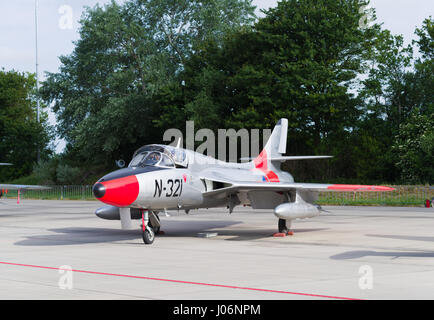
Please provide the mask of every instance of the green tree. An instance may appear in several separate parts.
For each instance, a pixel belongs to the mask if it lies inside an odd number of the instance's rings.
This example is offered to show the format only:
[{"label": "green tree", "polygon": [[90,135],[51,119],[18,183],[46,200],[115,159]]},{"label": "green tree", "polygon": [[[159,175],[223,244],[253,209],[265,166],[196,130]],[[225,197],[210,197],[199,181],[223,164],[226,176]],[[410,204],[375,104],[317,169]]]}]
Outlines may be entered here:
[{"label": "green tree", "polygon": [[[363,102],[361,106],[362,116],[358,123],[356,133],[353,140],[354,167],[358,175],[372,180],[387,181],[391,182],[399,179],[402,175],[396,165],[399,161],[396,152],[392,152],[391,146],[395,143],[395,138],[401,130],[401,126],[412,120],[415,113],[431,116],[434,112],[433,105],[434,72],[430,44],[433,38],[430,34],[430,20],[426,19],[422,28],[415,31],[421,40],[412,42],[418,46],[422,57],[413,62],[413,48],[409,46],[404,46],[403,37],[392,35],[388,30],[380,30],[366,58],[367,71],[366,76],[362,81],[362,85],[359,96]],[[433,34],[431,21],[431,35]]]},{"label": "green tree", "polygon": [[67,150],[78,160],[86,163],[95,164],[104,162],[112,164],[114,159],[130,157],[132,152],[138,145],[162,140],[162,129],[156,129],[153,121],[162,111],[154,108],[155,94],[163,86],[177,81],[178,74],[183,70],[184,62],[194,51],[196,46],[206,39],[212,38],[218,41],[226,31],[252,21],[254,9],[250,0],[228,0],[196,1],[130,0],[121,5],[112,2],[104,7],[97,6],[87,10],[81,20],[80,39],[76,42],[74,52],[68,56],[62,56],[60,72],[49,74],[42,88],[43,95],[47,103],[54,103],[53,109],[56,113],[58,122],[57,130],[61,137],[65,138],[69,146]]},{"label": "green tree", "polygon": [[414,73],[412,73],[408,80],[409,94],[409,100],[413,106],[413,108],[417,108],[420,113],[429,116],[434,114],[434,32],[434,20],[431,18],[425,19],[421,28],[417,28],[415,33],[420,38],[412,43],[417,45],[420,53],[421,57],[416,60]]},{"label": "green tree", "polygon": [[35,90],[36,83],[34,75],[21,73],[14,71],[5,72],[3,69],[0,74],[0,162],[9,162],[15,165],[11,167],[0,167],[0,176],[3,181],[17,178],[21,176],[30,174],[37,159],[37,151],[40,150],[41,158],[47,158],[51,151],[50,140],[52,136],[50,131],[50,127],[47,122],[47,114],[42,111],[40,124],[36,120],[36,113]]},{"label": "green tree", "polygon": [[401,181],[405,183],[428,183],[432,184],[434,180],[434,94],[433,90],[434,86],[434,28],[433,19],[429,18],[424,21],[421,28],[417,28],[415,33],[420,38],[412,43],[418,46],[420,56],[415,63],[415,68],[413,72],[409,73],[406,84],[407,92],[407,102],[413,109],[412,113],[400,127],[393,146],[393,150],[396,156],[396,165],[400,172]]},{"label": "green tree", "polygon": [[417,28],[415,33],[419,36],[419,40],[415,41],[418,44],[420,53],[422,54],[422,60],[434,60],[434,21],[432,17],[424,20],[422,28]]},{"label": "green tree", "polygon": [[404,45],[403,37],[394,35],[389,31],[376,26],[374,36],[364,55],[364,71],[360,77],[360,83],[358,90],[360,116],[355,123],[355,128],[349,143],[353,147],[349,150],[352,160],[353,176],[373,182],[393,182],[399,177],[399,173],[395,166],[396,159],[390,148],[398,131],[400,124],[404,122],[414,108],[408,101],[408,80],[411,74],[413,47]]},{"label": "green tree", "polygon": [[411,46],[404,46],[404,41],[401,35],[395,36],[388,30],[380,30],[376,36],[372,46],[369,50],[365,64],[367,65],[366,79],[362,81],[362,86],[360,95],[364,102],[364,108],[363,113],[371,118],[384,119],[387,126],[389,135],[396,132],[400,124],[407,115],[411,114],[412,109],[406,100],[406,82],[408,75],[411,71],[413,51]]},{"label": "green tree", "polygon": [[396,164],[401,173],[401,181],[405,183],[428,183],[432,184],[434,181],[434,168],[433,164],[434,158],[434,117],[422,115],[415,113],[408,121],[407,123],[400,126],[400,131],[396,138],[396,141],[393,147],[393,151],[397,153],[398,160]]},{"label": "green tree", "polygon": [[[355,121],[359,116],[358,99],[353,93],[357,80],[357,76],[363,72],[363,59],[378,29],[363,29],[358,26],[363,14],[359,10],[367,1],[345,0],[338,1],[332,0],[286,0],[278,3],[277,7],[265,11],[265,16],[257,21],[253,27],[246,27],[227,34],[222,44],[212,41],[205,42],[188,61],[181,77],[185,82],[185,86],[181,87],[182,99],[158,102],[177,119],[182,119],[182,115],[195,121],[196,127],[221,128],[271,128],[282,116],[289,119],[289,136],[288,152],[293,154],[340,153],[334,141],[344,141],[352,132]],[[315,176],[322,175],[319,166]]]}]

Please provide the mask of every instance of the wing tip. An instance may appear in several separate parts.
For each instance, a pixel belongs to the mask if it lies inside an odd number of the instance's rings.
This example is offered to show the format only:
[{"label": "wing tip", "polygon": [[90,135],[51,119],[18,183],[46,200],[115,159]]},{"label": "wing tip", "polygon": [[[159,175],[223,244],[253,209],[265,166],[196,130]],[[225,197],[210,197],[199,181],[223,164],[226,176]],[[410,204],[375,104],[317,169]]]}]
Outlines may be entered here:
[{"label": "wing tip", "polygon": [[392,187],[383,186],[365,185],[352,185],[336,184],[328,187],[327,189],[331,190],[340,191],[362,191],[369,192],[373,191],[380,192],[388,192],[395,191],[396,189]]}]

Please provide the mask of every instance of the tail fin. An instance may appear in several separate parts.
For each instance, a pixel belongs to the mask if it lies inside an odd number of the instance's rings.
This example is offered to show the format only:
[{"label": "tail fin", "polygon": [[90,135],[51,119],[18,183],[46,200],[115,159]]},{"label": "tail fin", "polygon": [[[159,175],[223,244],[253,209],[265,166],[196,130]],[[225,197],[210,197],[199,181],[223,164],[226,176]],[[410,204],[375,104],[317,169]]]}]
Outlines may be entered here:
[{"label": "tail fin", "polygon": [[286,153],[287,134],[288,130],[288,120],[284,118],[280,119],[274,128],[271,135],[264,148],[263,152],[265,151],[269,158],[275,158],[281,156]]},{"label": "tail fin", "polygon": [[267,143],[262,151],[257,158],[253,160],[254,167],[266,173],[270,173],[270,176],[266,175],[269,181],[278,181],[277,175],[275,178],[273,170],[280,169],[280,162],[274,163],[276,161],[271,161],[271,159],[280,157],[286,153],[286,149],[288,126],[288,120],[284,118],[280,119],[274,128],[270,137]]}]

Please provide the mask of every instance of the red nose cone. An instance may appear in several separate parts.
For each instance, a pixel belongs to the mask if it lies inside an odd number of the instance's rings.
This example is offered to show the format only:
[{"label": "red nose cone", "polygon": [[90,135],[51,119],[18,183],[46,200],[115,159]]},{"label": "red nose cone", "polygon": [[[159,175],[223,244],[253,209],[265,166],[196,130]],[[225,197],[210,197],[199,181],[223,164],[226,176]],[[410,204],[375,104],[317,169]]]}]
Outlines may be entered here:
[{"label": "red nose cone", "polygon": [[136,200],[139,193],[139,184],[137,179],[135,175],[128,176],[112,180],[99,182],[94,187],[94,193],[98,200],[110,205],[121,207],[129,206]]}]

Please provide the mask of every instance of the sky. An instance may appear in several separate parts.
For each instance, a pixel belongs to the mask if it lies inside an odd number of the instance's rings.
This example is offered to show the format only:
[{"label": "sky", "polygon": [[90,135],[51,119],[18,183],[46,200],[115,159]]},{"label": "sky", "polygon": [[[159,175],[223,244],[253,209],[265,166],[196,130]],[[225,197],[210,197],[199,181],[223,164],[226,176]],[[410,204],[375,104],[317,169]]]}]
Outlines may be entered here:
[{"label": "sky", "polygon": [[[62,55],[69,55],[74,49],[73,41],[78,40],[79,20],[85,6],[92,7],[98,3],[102,4],[110,2],[110,0],[38,0],[38,49],[39,77],[42,82],[45,77],[45,72],[57,72],[60,65],[58,57]],[[0,67],[8,71],[13,69],[22,72],[35,72],[36,57],[35,52],[35,0],[16,0],[12,1],[0,0]],[[424,19],[434,15],[434,1],[430,0],[371,0],[371,7],[376,9],[378,22],[383,23],[385,28],[391,30],[393,34],[402,34],[406,43],[410,43],[415,37],[414,32],[416,27],[420,27]],[[257,7],[257,15],[262,16],[258,9],[266,9],[277,5],[277,0],[252,0]],[[61,152],[66,144],[62,140],[57,140],[56,152]],[[55,124],[55,115],[49,111],[50,124]]]}]

